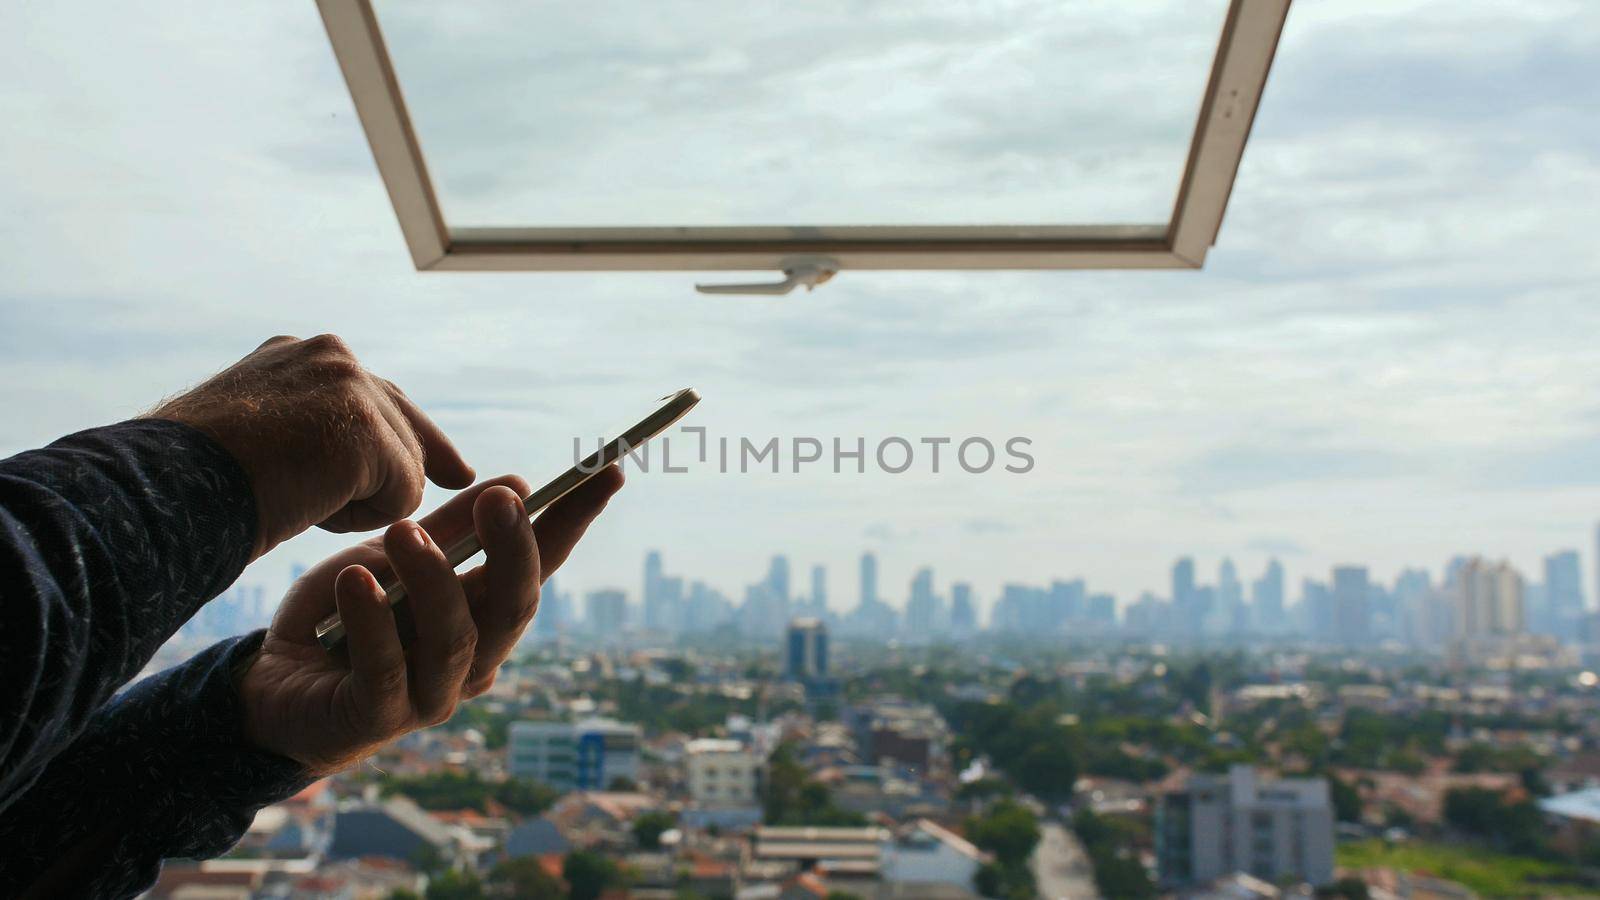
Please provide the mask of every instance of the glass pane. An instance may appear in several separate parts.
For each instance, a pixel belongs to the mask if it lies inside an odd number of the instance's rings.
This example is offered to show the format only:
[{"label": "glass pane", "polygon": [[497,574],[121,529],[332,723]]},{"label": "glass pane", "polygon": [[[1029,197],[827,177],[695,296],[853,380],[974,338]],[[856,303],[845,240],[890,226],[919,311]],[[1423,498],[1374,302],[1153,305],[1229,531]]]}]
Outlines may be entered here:
[{"label": "glass pane", "polygon": [[374,4],[448,222],[454,226],[1160,224],[1169,218],[1226,8],[1224,0],[1126,3],[1019,0],[913,3],[878,0],[814,0],[794,5],[700,0],[598,0],[588,3],[380,0]]}]

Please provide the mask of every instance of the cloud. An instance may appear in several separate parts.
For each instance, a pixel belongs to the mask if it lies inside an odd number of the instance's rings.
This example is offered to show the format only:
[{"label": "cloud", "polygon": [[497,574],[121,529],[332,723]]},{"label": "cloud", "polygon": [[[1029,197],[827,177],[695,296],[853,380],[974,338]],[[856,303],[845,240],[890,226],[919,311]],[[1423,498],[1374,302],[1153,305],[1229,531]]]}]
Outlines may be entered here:
[{"label": "cloud", "polygon": [[[0,112],[11,128],[0,147],[0,357],[10,392],[0,443],[15,449],[132,412],[222,366],[271,334],[337,331],[441,418],[480,468],[548,477],[568,461],[570,436],[627,422],[666,390],[693,384],[707,396],[695,419],[720,434],[1029,434],[1040,466],[1026,478],[931,482],[914,478],[635,478],[562,574],[577,592],[618,580],[649,546],[664,549],[676,570],[731,588],[751,581],[774,549],[850,572],[865,542],[882,544],[886,584],[931,561],[989,596],[1000,582],[1084,575],[1126,597],[1159,584],[1178,553],[1289,552],[1310,571],[1351,558],[1385,569],[1440,560],[1461,543],[1536,562],[1550,548],[1583,541],[1600,497],[1594,478],[1600,261],[1589,244],[1600,225],[1600,126],[1587,95],[1600,76],[1600,17],[1585,3],[1393,2],[1297,4],[1215,248],[1204,272],[846,272],[816,292],[779,299],[697,297],[689,273],[419,275],[413,269],[316,13],[303,5],[105,8],[90,22],[64,5],[24,4],[0,37]],[[1170,207],[1221,4],[1000,1],[916,7],[827,0],[773,22],[769,8],[675,2],[636,7],[378,4],[447,212],[460,223],[923,222],[1124,220]],[[310,559],[344,540],[312,535],[273,559]],[[980,557],[966,552],[973,530],[1017,523]]]}]

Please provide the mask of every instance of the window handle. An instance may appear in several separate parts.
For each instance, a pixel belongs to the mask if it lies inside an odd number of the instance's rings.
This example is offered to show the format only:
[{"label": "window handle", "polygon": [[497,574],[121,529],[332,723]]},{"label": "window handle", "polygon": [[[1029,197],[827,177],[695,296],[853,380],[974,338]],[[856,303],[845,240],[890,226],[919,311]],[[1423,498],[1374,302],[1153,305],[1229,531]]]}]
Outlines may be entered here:
[{"label": "window handle", "polygon": [[785,279],[775,282],[729,283],[711,284],[699,283],[695,285],[697,291],[704,294],[785,295],[802,285],[809,291],[831,279],[838,272],[838,264],[832,260],[814,259],[785,260],[783,271]]}]

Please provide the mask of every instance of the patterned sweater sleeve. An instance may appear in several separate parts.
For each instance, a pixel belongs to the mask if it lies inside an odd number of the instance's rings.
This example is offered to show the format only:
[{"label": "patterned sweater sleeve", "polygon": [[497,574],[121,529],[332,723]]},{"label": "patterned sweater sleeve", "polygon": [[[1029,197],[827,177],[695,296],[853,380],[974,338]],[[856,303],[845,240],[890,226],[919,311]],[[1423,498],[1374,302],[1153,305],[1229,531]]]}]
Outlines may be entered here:
[{"label": "patterned sweater sleeve", "polygon": [[0,685],[0,817],[22,795],[50,761],[81,735],[104,704],[146,665],[158,647],[204,604],[234,581],[250,558],[256,525],[256,507],[247,477],[235,460],[210,438],[183,424],[158,420],[137,420],[69,435],[47,447],[0,461]]},{"label": "patterned sweater sleeve", "polygon": [[164,858],[212,858],[238,842],[261,807],[293,795],[312,781],[296,762],[250,747],[241,735],[242,712],[233,676],[260,646],[263,631],[217,643],[183,664],[140,681],[104,706],[77,741],[51,762],[33,785],[0,819],[0,896],[132,897],[154,884]]}]

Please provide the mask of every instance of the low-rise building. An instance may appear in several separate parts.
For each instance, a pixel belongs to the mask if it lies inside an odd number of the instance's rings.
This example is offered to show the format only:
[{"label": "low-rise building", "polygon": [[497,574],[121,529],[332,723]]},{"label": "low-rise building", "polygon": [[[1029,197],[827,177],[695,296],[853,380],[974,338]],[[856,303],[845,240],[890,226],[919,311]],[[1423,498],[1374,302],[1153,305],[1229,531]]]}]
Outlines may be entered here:
[{"label": "low-rise building", "polygon": [[508,769],[511,775],[541,782],[561,791],[606,789],[618,778],[637,781],[642,733],[638,726],[601,718],[593,718],[574,722],[552,721],[518,721],[509,726]]},{"label": "low-rise building", "polygon": [[761,758],[737,741],[722,739],[702,739],[689,742],[685,748],[684,760],[687,788],[692,801],[703,808],[748,808],[759,804],[763,767]]}]

